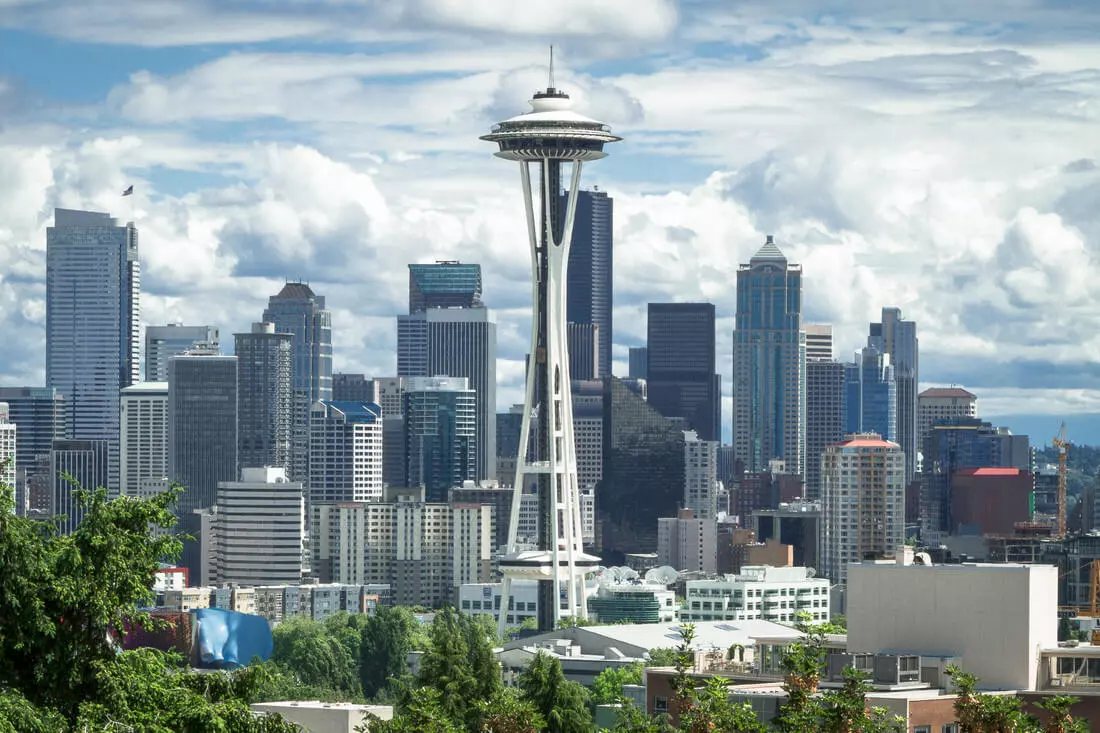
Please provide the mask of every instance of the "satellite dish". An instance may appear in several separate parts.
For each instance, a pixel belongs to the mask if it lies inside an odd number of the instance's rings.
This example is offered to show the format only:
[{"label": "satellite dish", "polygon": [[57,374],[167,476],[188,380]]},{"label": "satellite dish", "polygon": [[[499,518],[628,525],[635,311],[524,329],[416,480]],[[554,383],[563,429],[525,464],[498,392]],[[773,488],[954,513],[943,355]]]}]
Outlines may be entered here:
[{"label": "satellite dish", "polygon": [[806,575],[807,579],[810,579],[816,577],[816,569],[812,567],[806,567]]}]

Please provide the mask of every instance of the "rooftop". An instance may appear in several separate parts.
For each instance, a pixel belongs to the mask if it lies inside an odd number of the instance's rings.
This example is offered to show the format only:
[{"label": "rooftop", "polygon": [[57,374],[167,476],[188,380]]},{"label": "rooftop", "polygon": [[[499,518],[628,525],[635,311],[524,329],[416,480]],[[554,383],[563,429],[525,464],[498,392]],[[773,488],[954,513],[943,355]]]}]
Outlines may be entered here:
[{"label": "rooftop", "polygon": [[754,254],[750,260],[750,264],[759,261],[773,261],[786,263],[787,259],[775,243],[772,235],[767,235],[764,245]]},{"label": "rooftop", "polygon": [[278,299],[310,299],[316,297],[309,285],[303,282],[287,282],[277,295],[271,297]]},{"label": "rooftop", "polygon": [[983,477],[1015,477],[1021,475],[1024,471],[1018,468],[988,467],[981,467],[977,468],[960,468],[955,471],[956,475]]},{"label": "rooftop", "polygon": [[945,388],[929,388],[919,393],[918,397],[948,398],[952,397],[961,398],[977,398],[974,394],[960,387],[949,387]]},{"label": "rooftop", "polygon": [[[579,627],[548,632],[509,643],[504,648],[518,648],[554,638],[571,638],[586,650],[593,649],[598,645],[616,646],[621,645],[637,647],[647,650],[676,647],[681,641],[680,631],[681,625],[677,623],[658,623],[654,624],[629,624],[602,626]],[[764,620],[747,620],[743,621],[702,621],[694,623],[695,635],[692,648],[698,650],[728,649],[731,644],[754,645],[757,638],[796,640],[803,634],[795,628]]]}]

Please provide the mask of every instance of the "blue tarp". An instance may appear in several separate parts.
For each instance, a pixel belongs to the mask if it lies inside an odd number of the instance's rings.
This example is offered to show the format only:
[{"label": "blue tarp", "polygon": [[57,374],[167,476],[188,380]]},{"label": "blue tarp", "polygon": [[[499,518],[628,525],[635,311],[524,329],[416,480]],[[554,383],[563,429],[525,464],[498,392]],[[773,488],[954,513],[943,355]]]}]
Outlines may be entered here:
[{"label": "blue tarp", "polygon": [[273,638],[269,624],[264,617],[215,608],[193,610],[197,624],[198,657],[201,666],[225,669],[231,669],[249,665],[256,657],[266,662],[273,652]]}]

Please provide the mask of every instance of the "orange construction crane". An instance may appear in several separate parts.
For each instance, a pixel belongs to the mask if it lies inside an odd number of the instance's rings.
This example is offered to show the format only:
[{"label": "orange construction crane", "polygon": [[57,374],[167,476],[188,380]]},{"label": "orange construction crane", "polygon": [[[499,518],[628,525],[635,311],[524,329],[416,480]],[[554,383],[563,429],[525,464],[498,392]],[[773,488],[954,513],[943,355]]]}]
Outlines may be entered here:
[{"label": "orange construction crane", "polygon": [[1053,446],[1059,449],[1058,462],[1057,507],[1057,518],[1056,537],[1065,537],[1067,532],[1066,511],[1068,475],[1068,468],[1067,461],[1070,444],[1066,439],[1066,427],[1064,421],[1058,436],[1053,439]]}]

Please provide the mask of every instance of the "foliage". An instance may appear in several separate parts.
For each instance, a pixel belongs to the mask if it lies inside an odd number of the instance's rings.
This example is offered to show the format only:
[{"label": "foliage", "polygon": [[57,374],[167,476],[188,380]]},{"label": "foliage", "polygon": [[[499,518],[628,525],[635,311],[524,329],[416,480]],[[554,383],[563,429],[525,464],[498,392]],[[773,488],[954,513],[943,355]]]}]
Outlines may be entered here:
[{"label": "foliage", "polygon": [[491,699],[477,702],[478,732],[483,733],[539,733],[545,729],[546,722],[534,706],[515,688],[500,688]]},{"label": "foliage", "polygon": [[152,585],[161,560],[176,556],[182,547],[179,539],[166,533],[151,533],[151,529],[170,530],[175,521],[170,509],[180,489],[173,489],[150,499],[121,498],[109,502],[105,490],[73,490],[85,509],[82,521],[70,535],[61,535],[56,521],[45,522],[14,516],[11,489],[0,486],[0,732],[65,733],[69,731],[138,730],[154,733],[214,731],[280,733],[299,730],[278,716],[254,717],[247,705],[276,683],[274,670],[265,664],[233,673],[197,674],[180,668],[180,659],[155,650],[118,651],[113,638],[128,625],[150,626],[152,621],[141,609],[152,601]]},{"label": "foliage", "polygon": [[427,648],[426,637],[409,609],[380,607],[363,629],[360,638],[359,675],[362,692],[369,699],[377,699],[381,696],[393,697],[397,683],[408,673],[407,657],[410,651],[417,648]]},{"label": "foliage", "polygon": [[832,733],[846,733],[858,731],[862,733],[902,733],[907,727],[904,718],[889,715],[887,709],[882,707],[867,709],[866,696],[870,690],[866,675],[849,666],[844,671],[844,684],[840,690],[831,690],[823,693],[820,701],[823,730]]},{"label": "foliage", "polygon": [[623,686],[628,685],[640,685],[642,681],[642,673],[643,667],[639,662],[627,666],[613,667],[607,667],[595,677],[591,686],[593,697],[595,704],[610,704],[619,702],[623,695]]},{"label": "foliage", "polygon": [[499,668],[493,655],[490,641],[480,624],[447,606],[436,615],[430,630],[428,647],[421,660],[418,685],[433,688],[440,692],[440,703],[444,716],[457,723],[472,724],[476,721],[476,701],[491,699],[502,685]]},{"label": "foliage", "polygon": [[646,663],[646,667],[671,667],[676,665],[678,654],[677,650],[672,648],[656,648],[649,651],[649,658]]},{"label": "foliage", "polygon": [[571,616],[567,616],[559,619],[555,627],[557,629],[564,629],[578,627],[585,627],[601,625],[590,619],[582,618]]},{"label": "foliage", "polygon": [[1033,716],[1023,712],[1023,701],[1016,696],[983,694],[977,691],[978,678],[974,675],[963,671],[955,664],[946,669],[957,689],[957,696],[954,706],[961,733],[1083,733],[1091,729],[1085,719],[1073,719],[1068,710],[1080,700],[1070,696],[1058,695],[1047,699],[1036,705],[1048,713],[1048,722],[1045,727]]},{"label": "foliage", "polygon": [[546,733],[588,733],[593,729],[587,690],[576,682],[565,680],[560,663],[557,659],[539,651],[530,665],[520,676],[519,685],[524,695],[534,706],[546,722]]},{"label": "foliage", "polygon": [[782,661],[784,676],[784,688],[787,693],[787,702],[781,707],[775,723],[780,731],[800,732],[815,729],[818,724],[821,710],[815,698],[826,661],[825,633],[820,627],[809,625],[800,619],[799,626],[804,635],[801,642],[790,645]]},{"label": "foliage", "polygon": [[1059,618],[1057,630],[1057,639],[1060,641],[1064,641],[1076,636],[1071,622],[1068,617],[1062,616],[1064,617]]},{"label": "foliage", "polygon": [[433,687],[422,687],[408,691],[408,697],[403,701],[401,713],[389,721],[373,721],[367,726],[360,726],[355,730],[364,733],[368,730],[372,733],[461,733],[464,729],[454,723],[451,717],[447,714],[442,701],[445,695]]},{"label": "foliage", "polygon": [[361,697],[361,687],[358,673],[361,632],[357,618],[345,613],[332,616],[323,623],[307,617],[290,618],[275,627],[272,659],[291,673],[300,684],[340,691],[349,699]]}]

